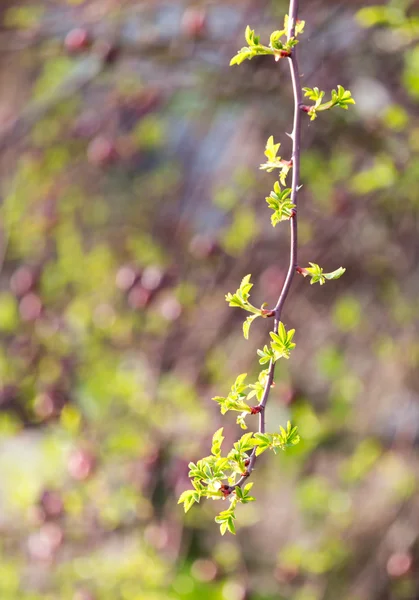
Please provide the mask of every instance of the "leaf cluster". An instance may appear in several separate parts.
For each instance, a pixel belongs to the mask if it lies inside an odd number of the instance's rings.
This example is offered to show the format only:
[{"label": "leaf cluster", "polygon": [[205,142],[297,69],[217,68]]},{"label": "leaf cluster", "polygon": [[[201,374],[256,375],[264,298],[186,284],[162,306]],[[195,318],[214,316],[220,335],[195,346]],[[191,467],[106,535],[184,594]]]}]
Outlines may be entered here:
[{"label": "leaf cluster", "polygon": [[292,329],[287,332],[283,323],[280,321],[278,328],[278,333],[270,332],[271,341],[269,347],[266,344],[262,350],[256,350],[260,358],[258,363],[265,364],[271,361],[275,362],[281,358],[289,359],[291,350],[295,348],[296,344],[292,341],[295,333],[295,329]]},{"label": "leaf cluster", "polygon": [[227,397],[215,396],[212,399],[219,404],[222,415],[229,411],[236,411],[241,413],[237,418],[236,422],[243,429],[247,429],[245,418],[250,414],[256,414],[258,411],[258,407],[249,406],[248,401],[255,396],[260,403],[262,398],[267,375],[267,371],[262,371],[259,375],[258,381],[254,384],[248,384],[244,382],[248,374],[242,374],[237,377]]},{"label": "leaf cluster", "polygon": [[299,271],[304,277],[311,276],[310,284],[320,283],[320,286],[324,284],[326,280],[334,280],[338,279],[345,273],[346,269],[342,267],[340,267],[334,271],[329,273],[324,273],[322,268],[317,264],[310,262],[311,267],[300,268]]},{"label": "leaf cluster", "polygon": [[243,324],[243,332],[245,339],[248,339],[250,327],[254,320],[259,317],[266,317],[269,312],[265,309],[263,304],[261,308],[257,308],[249,302],[250,291],[253,286],[250,282],[251,276],[250,274],[244,277],[241,282],[239,287],[234,294],[229,293],[224,297],[231,307],[237,307],[252,313],[251,315],[247,317]]},{"label": "leaf cluster", "polygon": [[310,88],[303,88],[306,97],[315,102],[313,106],[305,107],[311,120],[317,119],[317,113],[330,109],[337,106],[347,111],[350,104],[355,104],[355,102],[350,91],[344,89],[341,85],[337,85],[337,90],[332,90],[331,95],[331,100],[324,103],[322,101],[325,95],[325,91],[320,91],[318,87]]},{"label": "leaf cluster", "polygon": [[[222,456],[223,428],[216,431],[212,440],[211,455],[189,465],[189,475],[194,489],[183,492],[179,499],[186,512],[203,497],[214,499],[228,499],[230,506],[216,517],[222,536],[227,532],[235,534],[236,504],[254,501],[250,493],[253,483],[242,486],[252,470],[256,457],[269,449],[276,453],[297,444],[301,440],[297,430],[289,421],[286,428],[280,427],[279,433],[253,432],[244,434],[233,446],[227,456]],[[222,415],[231,410],[240,413],[236,421],[243,429],[247,429],[245,420],[248,415],[259,413],[264,410],[272,379],[274,364],[281,358],[289,359],[291,351],[297,346],[293,341],[295,329],[287,330],[281,320],[275,330],[270,332],[270,343],[257,351],[260,365],[269,364],[269,368],[260,371],[257,382],[250,384],[246,383],[247,374],[242,374],[237,377],[226,397],[216,396],[212,399],[219,404]],[[292,218],[296,207],[292,200],[292,189],[286,186],[286,178],[293,165],[279,156],[280,143],[275,143],[274,137],[270,135],[265,148],[266,162],[260,165],[261,169],[270,172],[279,169],[279,181],[275,182],[273,190],[265,200],[273,211],[271,222],[274,227],[279,223]],[[297,41],[296,37],[304,31],[304,21],[297,21],[291,28],[287,15],[284,20],[284,29],[271,33],[269,47],[260,43],[260,37],[248,26],[245,32],[247,46],[241,49],[231,61],[231,65],[238,64],[257,55],[274,55],[276,60],[285,56],[290,56]],[[255,307],[249,300],[252,287],[250,274],[245,276],[234,294],[228,293],[225,297],[230,306],[240,308],[250,313],[243,324],[244,338],[248,338],[251,323],[258,317],[278,316],[276,309],[272,311]],[[331,101],[323,102],[325,92],[316,88],[303,88],[306,97],[314,102],[313,106],[302,107],[314,121],[318,113],[337,106],[347,110],[349,105],[355,103],[350,92],[339,85],[336,90],[331,90]],[[317,283],[324,284],[326,280],[338,279],[346,270],[342,267],[330,273],[324,273],[322,268],[313,262],[309,267],[296,269],[305,277],[310,276],[312,284]],[[248,402],[255,396],[259,405],[251,407]],[[287,36],[290,31],[294,32],[293,36]]]},{"label": "leaf cluster", "polygon": [[295,35],[287,39],[288,25],[288,15],[285,16],[283,29],[274,31],[270,36],[269,47],[260,43],[260,36],[256,35],[254,30],[247,26],[245,32],[245,38],[248,45],[240,49],[230,62],[230,66],[235,65],[239,65],[246,60],[250,60],[256,56],[261,55],[273,55],[276,61],[284,57],[290,56],[292,52],[292,48],[298,43],[297,36],[304,32],[305,21],[297,21],[295,28]]},{"label": "leaf cluster", "polygon": [[279,169],[280,173],[279,178],[282,185],[285,186],[286,184],[286,178],[292,166],[292,161],[287,161],[278,156],[278,151],[281,145],[280,143],[275,144],[273,136],[270,136],[266,144],[265,151],[265,155],[268,160],[260,165],[260,169],[271,173],[275,169]]},{"label": "leaf cluster", "polygon": [[266,199],[269,206],[274,212],[271,216],[271,221],[273,228],[279,223],[285,220],[289,220],[292,216],[295,205],[290,198],[292,191],[290,188],[281,189],[279,182],[275,182],[274,189]]},{"label": "leaf cluster", "polygon": [[300,439],[298,432],[297,427],[292,427],[290,422],[288,421],[286,430],[282,427],[280,427],[280,433],[256,433],[254,437],[256,441],[256,456],[258,456],[270,448],[276,454],[281,450],[285,450],[286,448],[291,447],[299,443]]},{"label": "leaf cluster", "polygon": [[228,499],[230,505],[228,509],[220,512],[214,520],[220,525],[220,529],[222,536],[228,531],[235,535],[236,505],[253,502],[255,498],[249,494],[254,483],[249,483],[243,486],[236,485],[246,472],[246,466],[249,462],[250,452],[255,450],[257,456],[268,449],[272,449],[275,453],[298,443],[299,439],[297,429],[288,422],[286,430],[280,426],[280,433],[264,435],[260,434],[246,433],[235,443],[227,456],[223,457],[221,451],[224,438],[222,428],[216,431],[212,439],[211,455],[200,460],[195,463],[189,463],[189,477],[194,488],[184,491],[179,498],[178,504],[183,504],[185,512],[189,511],[193,504],[200,502],[201,498],[220,499]]},{"label": "leaf cluster", "polygon": [[219,404],[221,409],[221,414],[224,414],[230,410],[235,411],[245,411],[249,413],[251,412],[251,408],[247,405],[245,401],[248,395],[246,391],[249,386],[244,382],[248,374],[241,374],[236,379],[227,397],[216,396],[212,399]]}]

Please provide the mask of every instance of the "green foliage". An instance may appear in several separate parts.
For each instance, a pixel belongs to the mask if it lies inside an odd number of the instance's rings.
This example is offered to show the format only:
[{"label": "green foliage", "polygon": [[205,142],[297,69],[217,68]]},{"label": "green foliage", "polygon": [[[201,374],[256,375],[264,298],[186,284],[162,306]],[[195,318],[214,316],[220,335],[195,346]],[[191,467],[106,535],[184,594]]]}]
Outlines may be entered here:
[{"label": "green foliage", "polygon": [[332,90],[331,95],[331,100],[324,103],[321,102],[326,92],[320,91],[318,87],[312,88],[303,88],[306,97],[315,102],[313,106],[304,107],[312,120],[314,120],[318,117],[317,113],[330,109],[337,106],[345,110],[348,110],[350,104],[356,104],[349,90],[345,90],[342,86],[338,85],[337,90]]},{"label": "green foliage", "polygon": [[223,536],[228,530],[232,535],[236,533],[234,521],[236,520],[235,509],[238,504],[246,504],[256,500],[250,493],[253,483],[244,484],[251,455],[248,453],[254,451],[257,456],[269,448],[275,453],[297,444],[299,440],[297,429],[288,422],[286,429],[280,427],[280,433],[270,434],[266,436],[260,434],[246,433],[235,443],[229,453],[224,458],[221,454],[221,447],[224,439],[222,427],[214,434],[212,442],[212,455],[199,460],[195,465],[192,461],[189,465],[189,475],[194,489],[184,491],[179,498],[178,503],[183,505],[186,514],[195,503],[199,503],[201,498],[209,498],[214,500],[227,498],[231,506],[226,510],[220,512],[214,520],[220,525],[220,531]]},{"label": "green foliage", "polygon": [[345,273],[346,269],[342,267],[340,267],[334,271],[329,273],[324,273],[322,268],[318,265],[314,263],[310,262],[311,267],[301,268],[298,269],[299,273],[305,277],[310,276],[310,284],[319,283],[322,285],[328,280],[332,280],[339,279]]},{"label": "green foliage", "polygon": [[227,397],[216,396],[212,399],[220,405],[221,413],[224,414],[230,410],[237,411],[244,411],[251,412],[250,408],[244,401],[247,397],[246,391],[249,385],[244,383],[247,376],[247,374],[242,374],[237,377],[235,382],[231,388],[231,390]]},{"label": "green foliage", "polygon": [[277,154],[281,144],[280,143],[274,144],[274,137],[270,136],[266,144],[265,155],[268,159],[268,161],[260,165],[260,170],[266,170],[267,172],[271,172],[275,169],[280,169],[280,176],[279,176],[281,184],[284,186],[286,185],[286,178],[292,166],[292,162],[281,159]]},{"label": "green foliage", "polygon": [[290,422],[288,420],[286,430],[282,427],[280,427],[280,433],[269,433],[267,434],[255,433],[256,456],[258,456],[270,448],[276,454],[280,451],[293,446],[299,443],[300,439],[298,432],[297,427],[292,427]]},{"label": "green foliage", "polygon": [[[300,440],[297,429],[288,422],[286,430],[281,427],[279,433],[265,433],[264,424],[259,432],[246,434],[236,443],[226,459],[221,457],[222,429],[214,434],[211,456],[190,465],[190,475],[195,489],[183,493],[179,499],[186,511],[203,496],[215,499],[221,497],[228,498],[231,504],[229,509],[221,512],[216,518],[223,536],[227,531],[234,534],[236,516],[235,509],[238,502],[245,503],[252,500],[248,495],[249,485],[242,487],[245,479],[249,476],[256,458],[268,449],[272,449],[275,453],[297,444]],[[236,423],[246,430],[246,416],[264,412],[273,379],[275,364],[281,358],[288,359],[296,345],[293,341],[295,329],[287,330],[279,317],[282,308],[280,300],[276,309],[269,312],[263,305],[259,310],[249,302],[252,285],[250,273],[242,279],[240,286],[234,294],[229,293],[224,297],[230,306],[240,308],[250,313],[243,325],[243,335],[248,340],[251,323],[258,317],[275,317],[274,330],[270,332],[271,343],[257,350],[260,365],[269,364],[269,368],[260,372],[256,383],[246,384],[246,374],[239,375],[226,397],[216,396],[212,399],[219,404],[222,415],[231,410],[239,412]],[[266,199],[269,207],[273,212],[271,219],[272,227],[294,217],[296,205],[291,199],[298,191],[299,181],[295,190],[286,187],[286,178],[292,166],[292,160],[284,160],[278,154],[281,144],[271,135],[267,141],[265,149],[266,162],[260,165],[260,169],[269,172],[279,169],[279,181],[274,182],[274,189]],[[282,57],[291,56],[293,48],[297,42],[296,38],[304,29],[304,21],[297,21],[292,28],[287,15],[284,20],[284,29],[271,33],[269,47],[262,45],[259,36],[248,26],[245,32],[247,47],[242,48],[231,61],[231,65],[239,64],[258,55],[274,55],[276,60]],[[332,90],[330,102],[322,103],[325,93],[317,88],[304,88],[305,96],[315,102],[312,107],[302,107],[314,120],[319,112],[338,106],[347,110],[349,105],[354,103],[351,93],[339,85],[337,90]],[[342,267],[330,273],[325,273],[319,265],[311,262],[309,268],[296,268],[302,275],[311,277],[311,284],[318,282],[322,285],[328,280],[340,278],[346,270]],[[248,403],[254,396],[260,403],[252,408]],[[290,36],[294,30],[296,36]],[[228,466],[230,473],[225,472]]]},{"label": "green foliage", "polygon": [[250,327],[253,321],[260,316],[259,314],[255,314],[247,317],[243,324],[243,332],[245,339],[249,339],[249,333]]},{"label": "green foliage", "polygon": [[278,333],[270,332],[270,335],[272,339],[271,344],[271,348],[274,353],[274,359],[275,361],[282,357],[288,359],[290,355],[291,350],[295,348],[296,344],[292,342],[295,333],[295,329],[292,329],[287,332],[282,322],[280,322],[279,325]]},{"label": "green foliage", "polygon": [[274,189],[266,199],[269,206],[275,213],[271,216],[271,222],[274,227],[279,223],[285,220],[289,220],[292,216],[296,205],[292,203],[290,198],[292,191],[289,187],[281,190],[279,182],[275,182]]},{"label": "green foliage", "polygon": [[261,55],[272,55],[277,60],[291,55],[292,49],[298,42],[296,38],[299,34],[303,33],[305,21],[297,21],[295,29],[295,37],[287,38],[288,27],[289,27],[287,14],[284,20],[284,29],[274,31],[270,36],[270,41],[269,46],[260,44],[260,36],[256,35],[254,30],[247,26],[245,32],[245,38],[248,46],[241,48],[235,56],[230,60],[230,66],[235,65],[239,65],[246,60],[250,60],[256,56]]},{"label": "green foliage", "polygon": [[242,280],[238,289],[234,294],[228,293],[225,298],[229,305],[229,306],[242,308],[251,312],[257,313],[257,309],[251,305],[248,301],[250,295],[250,291],[254,284],[250,283],[251,276],[250,274],[245,276]]},{"label": "green foliage", "polygon": [[[264,446],[230,422],[228,447],[221,429],[214,434],[204,475],[212,487],[194,480],[181,500],[188,512],[184,525],[182,508],[173,513],[174,493],[181,493],[185,456],[198,457],[215,412],[202,401],[202,395],[228,392],[230,369],[243,360],[245,408],[233,412],[239,426],[255,431],[263,415],[259,405],[269,399],[269,368],[258,372],[246,364],[253,351],[238,341],[241,331],[223,327],[224,313],[210,297],[222,294],[232,270],[252,273],[262,299],[272,292],[287,257],[283,253],[293,209],[289,188],[277,181],[267,202],[274,231],[260,226],[266,190],[259,184],[260,175],[236,154],[229,185],[223,176],[213,182],[214,160],[238,135],[252,146],[258,138],[259,118],[251,122],[252,135],[242,129],[249,120],[238,118],[234,128],[206,137],[211,120],[224,106],[224,93],[234,102],[234,118],[242,116],[249,97],[278,107],[263,114],[263,123],[290,115],[283,93],[288,64],[262,70],[253,77],[226,82],[224,69],[201,69],[199,55],[220,51],[217,36],[195,41],[197,55],[190,61],[188,38],[165,24],[171,10],[183,31],[192,11],[178,21],[179,0],[163,8],[150,0],[140,3],[139,42],[145,51],[132,53],[125,26],[119,27],[108,58],[101,34],[133,17],[119,2],[117,11],[93,0],[4,2],[4,102],[2,124],[5,159],[2,182],[1,230],[0,357],[0,457],[3,546],[0,550],[0,597],[9,600],[94,599],[176,600],[195,597],[210,600],[240,597],[262,600],[346,596],[347,574],[356,576],[356,557],[345,566],[341,540],[353,539],[352,522],[359,528],[378,487],[387,512],[400,513],[395,498],[402,498],[410,515],[409,495],[416,492],[414,471],[399,447],[409,455],[415,431],[407,431],[378,384],[388,376],[388,392],[401,381],[414,388],[419,354],[413,326],[416,321],[414,240],[410,234],[417,219],[419,127],[407,98],[418,98],[418,21],[412,1],[390,1],[374,24],[383,28],[342,53],[342,81],[353,79],[361,56],[370,78],[377,76],[383,86],[400,79],[400,90],[363,123],[360,109],[355,135],[349,135],[338,119],[318,133],[315,149],[305,152],[301,172],[308,189],[303,198],[298,239],[320,255],[335,233],[352,256],[353,274],[350,293],[332,299],[331,319],[322,322],[319,344],[309,336],[318,334],[304,296],[291,296],[281,318],[301,321],[298,343],[314,347],[290,373],[284,360],[277,366],[271,404],[265,412],[267,436],[276,455],[274,471],[256,451]],[[270,578],[260,577],[261,561],[250,560],[252,541],[261,531],[251,526],[240,540],[215,538],[207,516],[218,505],[228,534],[239,524],[247,527],[263,519],[265,530],[277,535],[285,516],[298,524],[299,534],[271,564],[280,587],[269,594]],[[205,165],[205,189],[220,189],[218,206],[186,205],[177,223],[186,183],[201,188],[187,150],[197,132],[200,140],[193,160]],[[297,423],[302,440],[291,453],[281,451],[276,414]],[[74,23],[91,38],[85,48],[69,53],[63,38]],[[282,31],[265,36],[271,62],[288,54]],[[91,153],[97,141],[112,144],[115,154],[109,163]],[[259,315],[248,309],[242,331],[247,336],[254,318],[275,316],[256,303]],[[260,485],[256,506],[249,481],[237,484],[255,466]],[[412,575],[394,581],[402,593],[414,595]],[[207,215],[209,224],[203,246],[192,239]],[[371,432],[371,414],[380,425],[374,445],[361,443]],[[374,398],[391,416],[387,425],[373,407]],[[156,74],[152,82],[141,76],[145,61]],[[381,502],[370,533],[384,540],[385,530],[376,530]],[[209,211],[227,213],[221,230]],[[209,10],[217,21],[223,4],[215,1]],[[197,85],[184,85],[185,66]],[[171,85],[161,87],[160,79],[169,70]],[[270,91],[277,87],[284,102],[274,101]],[[361,227],[347,227],[352,211]],[[403,410],[404,394],[395,393],[398,409]],[[350,248],[352,235],[359,236],[359,250]],[[349,207],[350,193],[365,196]],[[238,19],[246,3],[233,3]],[[332,346],[333,326],[343,333]],[[384,311],[387,328],[375,327]],[[281,503],[281,511],[270,510],[272,499]],[[191,16],[205,15],[203,2]],[[393,445],[390,435],[396,421],[398,431]],[[276,0],[269,5],[280,11],[283,3]],[[94,25],[99,4],[101,28]],[[357,551],[356,538],[349,551]]]},{"label": "green foliage", "polygon": [[266,384],[266,380],[268,375],[268,368],[260,372],[258,377],[258,381],[254,384],[250,384],[249,387],[252,391],[248,394],[247,399],[249,400],[255,396],[259,403],[263,400],[262,399]]},{"label": "green foliage", "polygon": [[265,364],[271,361],[275,362],[281,358],[289,359],[291,350],[295,348],[296,344],[292,341],[295,333],[295,329],[292,329],[287,332],[282,322],[280,322],[278,326],[278,333],[270,332],[271,341],[269,347],[265,345],[263,350],[257,350],[257,354],[261,357],[259,360],[260,364]]},{"label": "green foliage", "polygon": [[222,536],[228,531],[235,535],[236,531],[234,522],[236,518],[233,506],[232,505],[229,509],[221,512],[219,514],[215,519],[216,523],[220,524],[220,530]]},{"label": "green foliage", "polygon": [[243,332],[245,339],[248,339],[250,327],[254,320],[259,317],[266,317],[269,312],[264,307],[264,305],[259,309],[252,305],[249,301],[250,291],[253,285],[250,281],[252,275],[248,274],[242,279],[240,286],[234,294],[229,293],[224,297],[231,307],[237,307],[252,313],[254,313],[247,318],[243,324]]}]

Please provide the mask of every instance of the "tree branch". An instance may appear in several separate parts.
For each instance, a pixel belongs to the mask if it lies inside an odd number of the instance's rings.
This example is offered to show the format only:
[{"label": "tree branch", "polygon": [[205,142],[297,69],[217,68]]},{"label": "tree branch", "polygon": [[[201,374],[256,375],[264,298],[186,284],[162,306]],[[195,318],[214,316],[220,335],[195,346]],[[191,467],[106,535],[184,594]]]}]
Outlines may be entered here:
[{"label": "tree branch", "polygon": [[[291,202],[297,206],[297,199],[300,182],[301,139],[302,95],[296,47],[294,47],[291,54],[288,58],[292,83],[294,102],[293,130],[291,135],[292,143],[292,169]],[[274,333],[278,333],[279,324],[283,307],[287,298],[298,264],[298,231],[297,212],[296,207],[290,220],[290,261],[286,277],[277,302],[274,309]],[[274,381],[275,367],[275,361],[271,359],[262,399],[259,406],[262,410],[259,414],[259,433],[265,433],[265,409],[268,401],[271,388]],[[289,30],[287,36],[288,41],[295,35],[295,27],[298,17],[299,0],[290,0],[289,15]],[[256,461],[256,446],[252,451],[246,474],[242,476],[235,486],[230,487],[232,492],[236,486],[241,487],[253,471]]]},{"label": "tree branch", "polygon": [[[305,22],[298,20],[299,0],[290,0],[289,13],[284,20],[284,29],[271,32],[269,45],[264,45],[254,30],[247,26],[245,31],[246,47],[242,47],[230,61],[230,65],[238,65],[257,56],[264,55],[273,56],[276,62],[288,58],[294,102],[294,113],[292,133],[288,134],[292,141],[292,157],[287,161],[277,154],[281,143],[275,143],[274,136],[270,136],[266,143],[265,154],[267,161],[260,165],[261,169],[270,172],[278,168],[279,178],[266,201],[273,212],[271,222],[274,227],[282,221],[288,220],[290,224],[290,255],[287,273],[274,309],[268,311],[263,304],[260,310],[248,301],[252,286],[250,273],[242,279],[240,286],[234,294],[228,293],[225,297],[230,306],[243,309],[250,314],[243,324],[243,335],[247,340],[251,323],[258,317],[273,317],[273,328],[270,332],[270,343],[257,351],[261,365],[269,364],[268,368],[261,371],[256,384],[246,384],[246,373],[238,376],[227,397],[216,396],[212,399],[220,405],[222,415],[231,410],[241,412],[236,421],[244,430],[246,415],[260,414],[258,432],[244,434],[225,458],[221,453],[221,446],[224,439],[222,427],[215,432],[212,440],[211,455],[189,465],[189,475],[195,489],[183,492],[177,502],[184,504],[185,513],[202,497],[217,499],[229,497],[230,508],[221,512],[214,520],[220,525],[221,534],[235,533],[235,509],[237,504],[255,501],[249,494],[253,483],[244,485],[254,468],[258,456],[270,448],[275,452],[300,442],[296,427],[292,427],[288,420],[286,430],[280,426],[280,433],[265,432],[265,411],[274,381],[276,361],[282,358],[288,359],[291,352],[296,345],[293,341],[294,329],[287,331],[281,317],[296,271],[305,277],[310,276],[311,282],[322,285],[328,280],[339,279],[346,270],[342,267],[326,274],[319,265],[310,262],[308,267],[298,267],[297,198],[300,186],[301,124],[302,114],[307,113],[312,121],[322,112],[337,106],[345,110],[355,102],[350,92],[339,85],[331,91],[331,100],[322,101],[326,93],[318,88],[301,88],[296,46],[298,42],[297,36],[304,31]],[[246,401],[256,395],[259,402],[258,406],[249,406]],[[302,101],[303,92],[313,104],[305,106]],[[286,179],[292,169],[291,187],[286,187]]]}]

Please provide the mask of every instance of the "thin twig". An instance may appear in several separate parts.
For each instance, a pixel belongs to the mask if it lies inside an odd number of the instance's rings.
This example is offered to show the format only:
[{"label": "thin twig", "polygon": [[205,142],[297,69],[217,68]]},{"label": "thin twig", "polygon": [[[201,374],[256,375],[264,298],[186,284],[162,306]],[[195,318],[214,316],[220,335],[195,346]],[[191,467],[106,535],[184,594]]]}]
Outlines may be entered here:
[{"label": "thin twig", "polygon": [[[290,70],[294,100],[294,111],[293,130],[291,135],[292,143],[292,169],[291,202],[297,206],[297,199],[300,177],[300,163],[301,147],[300,142],[301,138],[302,94],[296,48],[294,47],[291,54],[288,58]],[[282,310],[288,295],[298,264],[297,258],[298,244],[297,211],[295,207],[290,222],[290,261],[286,277],[274,310],[274,333],[277,334],[281,317]],[[262,398],[259,406],[261,410],[259,414],[259,433],[265,433],[265,409],[268,401],[271,388],[274,381],[275,361],[271,359]],[[298,17],[299,0],[290,0],[289,13],[289,23],[288,40],[295,35],[295,27]],[[253,471],[256,460],[256,446],[250,456],[250,461],[246,472],[231,489],[232,492],[236,486],[241,487]]]}]

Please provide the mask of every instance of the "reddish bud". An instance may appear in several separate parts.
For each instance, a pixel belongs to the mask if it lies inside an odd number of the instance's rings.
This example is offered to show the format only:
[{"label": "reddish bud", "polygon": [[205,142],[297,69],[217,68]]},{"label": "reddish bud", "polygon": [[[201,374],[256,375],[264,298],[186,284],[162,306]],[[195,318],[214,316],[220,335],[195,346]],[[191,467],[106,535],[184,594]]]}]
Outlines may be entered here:
[{"label": "reddish bud", "polygon": [[262,413],[263,407],[260,405],[256,406],[251,407],[251,413],[252,415],[259,414],[261,411]]},{"label": "reddish bud", "polygon": [[53,394],[49,393],[41,393],[36,396],[34,401],[33,408],[35,414],[38,418],[42,420],[47,419],[55,414],[56,410]]},{"label": "reddish bud", "polygon": [[170,295],[163,299],[159,304],[159,311],[162,317],[167,321],[171,322],[177,320],[180,316],[182,312],[182,307],[179,301],[174,296]]},{"label": "reddish bud", "polygon": [[139,309],[144,308],[148,305],[151,298],[151,292],[143,288],[140,284],[136,284],[130,291],[128,295],[128,302],[132,309]]},{"label": "reddish bud", "polygon": [[181,25],[182,32],[185,36],[189,38],[196,39],[204,36],[206,32],[207,26],[206,10],[196,7],[190,7],[186,9],[183,15]]},{"label": "reddish bud", "polygon": [[220,490],[225,497],[229,495],[231,492],[230,486],[225,484],[223,484],[220,488]]},{"label": "reddish bud", "polygon": [[395,553],[389,557],[387,564],[387,572],[389,576],[395,578],[399,578],[404,576],[408,573],[411,568],[412,564],[412,556],[408,553],[404,552]]},{"label": "reddish bud", "polygon": [[20,315],[23,321],[35,321],[41,314],[43,306],[39,296],[33,293],[27,293],[22,299],[19,305],[19,309]]},{"label": "reddish bud", "polygon": [[164,273],[160,267],[151,265],[144,269],[141,279],[141,284],[146,290],[151,291],[156,291],[160,286],[163,280]]},{"label": "reddish bud", "polygon": [[137,273],[135,269],[130,266],[127,265],[120,267],[116,275],[116,285],[120,290],[124,291],[128,291],[134,284],[137,277]]},{"label": "reddish bud", "polygon": [[80,28],[76,28],[67,33],[65,38],[64,45],[67,51],[71,53],[81,52],[85,50],[89,47],[91,42],[90,37],[87,30]]},{"label": "reddish bud", "polygon": [[246,459],[244,462],[244,464],[246,467],[249,466],[250,462],[250,459]]},{"label": "reddish bud", "polygon": [[43,492],[40,501],[40,505],[44,512],[46,517],[54,518],[60,516],[63,512],[63,502],[61,496],[58,491],[47,490]]},{"label": "reddish bud", "polygon": [[248,470],[244,471],[241,475],[244,477],[246,477],[250,476],[250,474]]},{"label": "reddish bud", "polygon": [[262,317],[266,318],[270,317],[274,317],[275,316],[275,312],[276,311],[272,310],[261,309],[261,313]]},{"label": "reddish bud", "polygon": [[88,162],[95,166],[106,166],[115,160],[117,156],[116,149],[113,142],[103,136],[99,135],[92,140],[88,146],[87,153]]},{"label": "reddish bud", "polygon": [[20,297],[26,294],[30,291],[33,286],[35,282],[34,273],[29,267],[25,266],[21,266],[15,271],[11,277],[10,282],[10,287],[12,291],[16,296]]},{"label": "reddish bud", "polygon": [[72,477],[77,480],[82,481],[87,479],[91,474],[95,466],[95,459],[93,455],[87,450],[77,449],[70,455],[67,466],[69,472]]}]

